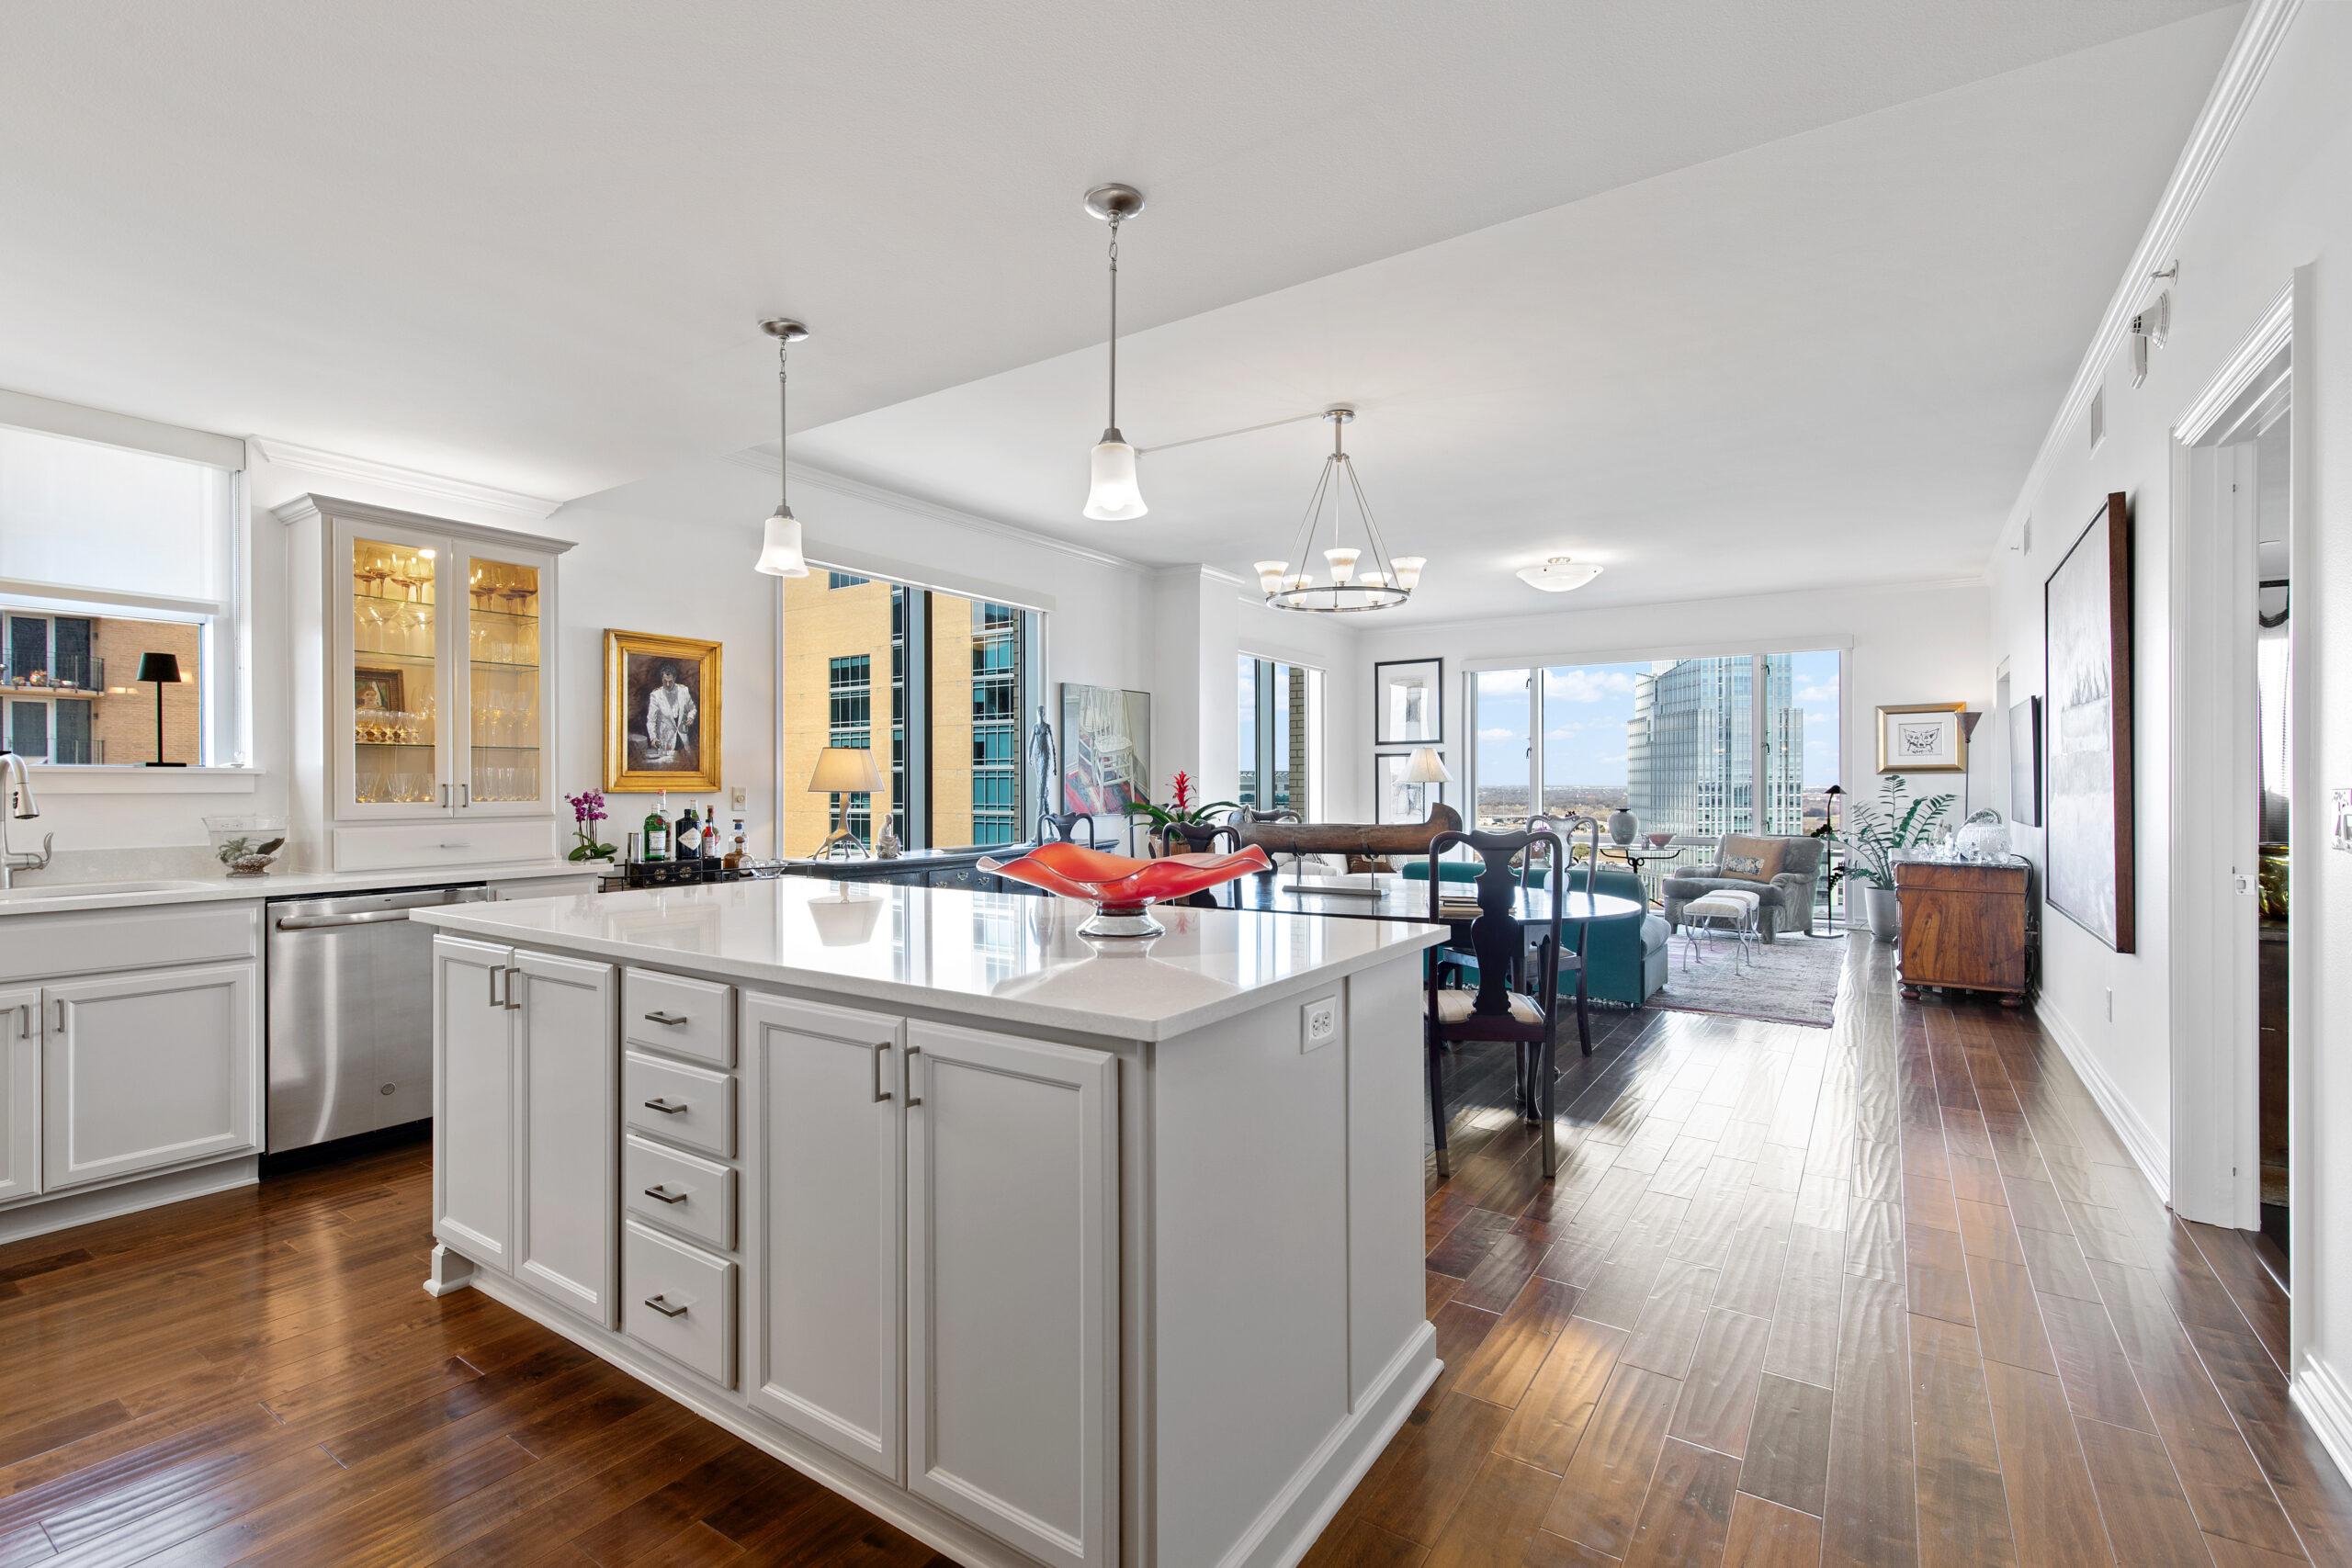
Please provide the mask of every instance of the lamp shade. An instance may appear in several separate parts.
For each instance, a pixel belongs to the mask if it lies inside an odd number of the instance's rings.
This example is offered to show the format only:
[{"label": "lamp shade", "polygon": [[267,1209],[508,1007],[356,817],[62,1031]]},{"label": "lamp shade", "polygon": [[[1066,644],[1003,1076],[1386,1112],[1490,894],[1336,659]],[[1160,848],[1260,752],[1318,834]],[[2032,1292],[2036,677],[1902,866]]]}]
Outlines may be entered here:
[{"label": "lamp shade", "polygon": [[781,577],[804,578],[809,574],[803,548],[801,525],[787,505],[780,505],[764,525],[763,547],[754,568],[761,573]]},{"label": "lamp shade", "polygon": [[808,793],[872,793],[883,788],[883,781],[871,749],[830,747],[821,750],[808,786]]},{"label": "lamp shade", "polygon": [[140,682],[177,682],[181,680],[180,668],[175,655],[166,652],[144,652],[142,656],[136,679]]},{"label": "lamp shade", "polygon": [[1438,749],[1431,747],[1420,747],[1413,751],[1407,764],[1405,782],[1410,784],[1432,784],[1451,782],[1451,774]]},{"label": "lamp shade", "polygon": [[1114,428],[1105,429],[1102,441],[1091,449],[1091,483],[1083,516],[1100,521],[1124,521],[1146,516],[1148,508],[1140,493],[1136,451]]}]

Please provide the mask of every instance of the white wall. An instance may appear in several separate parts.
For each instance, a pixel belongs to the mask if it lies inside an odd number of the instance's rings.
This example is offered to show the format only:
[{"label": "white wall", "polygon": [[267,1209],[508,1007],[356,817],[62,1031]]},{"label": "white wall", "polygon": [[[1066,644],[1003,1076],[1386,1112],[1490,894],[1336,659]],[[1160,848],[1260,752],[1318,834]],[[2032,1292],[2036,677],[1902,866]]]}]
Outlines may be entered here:
[{"label": "white wall", "polygon": [[[1570,593],[1555,608],[1519,616],[1373,631],[1361,639],[1365,681],[1374,661],[1440,657],[1445,660],[1445,754],[1456,781],[1466,779],[1470,750],[1464,671],[1503,666],[1629,661],[1678,656],[1837,649],[1844,652],[1842,781],[1851,794],[1870,795],[1878,788],[1873,709],[1882,705],[1960,701],[1979,711],[1989,710],[1995,682],[1983,657],[1990,625],[1988,591],[1979,583],[1917,584],[1579,609]],[[1971,806],[2006,805],[1989,716],[1971,749]],[[1351,761],[1358,788],[1370,799],[1372,762],[1368,729]],[[1915,788],[1932,794],[1951,787],[1938,774],[1915,780]],[[1465,798],[1458,783],[1448,787],[1447,799],[1460,807]]]},{"label": "white wall", "polygon": [[2313,1244],[2296,1256],[2297,1334],[2310,1359],[2296,1370],[2298,1390],[2343,1459],[2352,1454],[2352,1408],[2341,1397],[2352,1367],[2352,1251],[2339,1222],[2352,1212],[2352,1148],[2315,1133],[2352,1122],[2352,970],[2333,958],[2352,949],[2352,857],[2328,852],[2327,788],[2352,784],[2352,727],[2340,718],[2352,700],[2352,5],[2306,4],[2298,8],[2258,5],[2246,26],[2292,9],[2286,34],[2165,259],[2178,260],[2171,335],[2139,389],[2120,351],[2105,363],[2106,439],[2092,452],[2079,423],[2059,432],[2054,458],[2019,497],[2013,524],[2032,517],[2031,553],[2001,552],[1994,558],[1995,661],[2007,660],[2016,695],[2042,689],[2041,583],[2109,491],[2127,492],[2134,513],[2137,953],[2119,955],[2055,914],[2044,924],[2042,1013],[2057,1035],[2075,1043],[2149,1137],[2163,1145],[2173,1118],[2167,987],[2173,964],[2210,965],[2211,953],[2166,952],[2167,837],[2179,814],[2205,807],[2170,798],[2165,761],[2173,746],[2202,743],[2172,731],[2167,562],[2175,523],[2169,430],[2301,267],[2309,288],[2299,292],[2294,389],[2300,453],[2297,506],[2308,548],[2294,563],[2301,727],[2295,769],[2296,1013],[2312,1043],[2309,1073],[2294,1086],[2299,1132],[2294,1155],[2315,1213],[2297,1216]]}]

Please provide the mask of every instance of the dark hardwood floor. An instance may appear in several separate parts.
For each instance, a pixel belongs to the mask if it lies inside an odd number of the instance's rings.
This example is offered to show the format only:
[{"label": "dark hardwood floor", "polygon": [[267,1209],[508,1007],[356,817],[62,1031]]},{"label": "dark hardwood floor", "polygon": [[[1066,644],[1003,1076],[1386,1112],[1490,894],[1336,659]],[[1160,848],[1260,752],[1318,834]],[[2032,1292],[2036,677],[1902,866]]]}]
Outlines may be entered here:
[{"label": "dark hardwood floor", "polygon": [[[1543,1181],[1532,1136],[1508,1116],[1509,1052],[1470,1050],[1454,1071],[1453,1179],[1429,1188],[1429,1302],[1447,1369],[1310,1555],[1314,1565],[1962,1563],[2352,1562],[2352,1495],[2285,1397],[2285,1298],[2237,1234],[2176,1223],[2147,1191],[2075,1077],[2027,1020],[1976,1004],[1897,1006],[1886,951],[1855,942],[1834,1031],[1668,1012],[1600,1015],[1597,1055],[1568,1068],[1559,1179]],[[424,1297],[429,1167],[416,1146],[0,1249],[0,1563],[942,1564],[931,1551],[478,1293]]]}]

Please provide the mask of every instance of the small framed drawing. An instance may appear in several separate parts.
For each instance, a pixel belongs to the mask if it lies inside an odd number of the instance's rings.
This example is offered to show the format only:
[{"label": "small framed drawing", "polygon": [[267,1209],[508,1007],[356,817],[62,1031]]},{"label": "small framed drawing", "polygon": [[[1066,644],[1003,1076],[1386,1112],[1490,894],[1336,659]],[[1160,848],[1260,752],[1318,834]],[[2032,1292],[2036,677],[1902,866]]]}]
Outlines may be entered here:
[{"label": "small framed drawing", "polygon": [[1409,776],[1417,752],[1404,751],[1375,754],[1375,824],[1419,825],[1429,820],[1433,807],[1442,799],[1443,783],[1416,781]]},{"label": "small framed drawing", "polygon": [[1967,739],[1962,720],[1964,703],[1881,705],[1877,709],[1879,773],[1961,773],[1967,771]]},{"label": "small framed drawing", "polygon": [[356,711],[397,712],[405,708],[403,671],[391,668],[356,667],[354,671],[354,705]]},{"label": "small framed drawing", "polygon": [[1442,659],[1374,662],[1374,746],[1433,745],[1442,743]]}]

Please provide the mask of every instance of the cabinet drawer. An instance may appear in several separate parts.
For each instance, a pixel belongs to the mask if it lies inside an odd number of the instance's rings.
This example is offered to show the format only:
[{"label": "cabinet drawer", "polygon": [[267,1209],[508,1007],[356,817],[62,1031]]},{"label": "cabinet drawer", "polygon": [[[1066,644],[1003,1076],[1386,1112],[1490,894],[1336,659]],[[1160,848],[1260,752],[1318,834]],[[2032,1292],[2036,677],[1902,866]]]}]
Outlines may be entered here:
[{"label": "cabinet drawer", "polygon": [[72,975],[258,958],[260,954],[260,903],[255,900],[0,917],[0,982],[51,979]]},{"label": "cabinet drawer", "polygon": [[495,820],[442,818],[424,822],[338,827],[332,830],[334,868],[340,871],[402,869],[556,859],[556,832],[552,821]]},{"label": "cabinet drawer", "polygon": [[735,1172],[729,1168],[659,1145],[632,1135],[623,1141],[623,1194],[628,1213],[720,1250],[732,1251],[736,1246]]},{"label": "cabinet drawer", "polygon": [[730,1076],[627,1051],[623,1062],[624,1122],[628,1128],[684,1147],[729,1158],[734,1153],[735,1117],[734,1081]]},{"label": "cabinet drawer", "polygon": [[632,968],[624,972],[621,1032],[627,1045],[685,1056],[723,1067],[734,1066],[733,989],[728,986]]},{"label": "cabinet drawer", "polygon": [[736,1296],[737,1266],[682,1242],[671,1240],[630,1220],[623,1227],[621,1329],[626,1335],[724,1388],[735,1386]]}]

